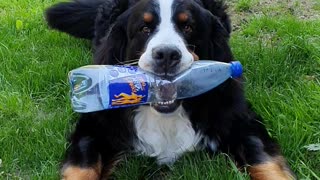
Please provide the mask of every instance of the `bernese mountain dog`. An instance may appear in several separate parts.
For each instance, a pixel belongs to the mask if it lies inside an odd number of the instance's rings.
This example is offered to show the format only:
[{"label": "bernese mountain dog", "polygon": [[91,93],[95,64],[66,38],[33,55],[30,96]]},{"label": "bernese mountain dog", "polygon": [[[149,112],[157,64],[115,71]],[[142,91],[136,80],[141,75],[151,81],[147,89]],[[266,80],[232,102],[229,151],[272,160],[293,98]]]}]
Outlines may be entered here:
[{"label": "bernese mountain dog", "polygon": [[[273,180],[296,179],[294,175],[281,154],[278,144],[270,137],[262,121],[261,117],[254,112],[245,98],[242,86],[241,79],[228,79],[227,81],[207,93],[188,99],[172,101],[165,101],[157,104],[143,105],[131,108],[122,108],[81,114],[75,129],[70,138],[70,145],[67,149],[61,172],[62,179],[70,180],[99,179],[107,179],[110,175],[112,169],[124,153],[134,153],[156,158],[158,164],[171,164],[186,152],[201,149],[205,149],[212,153],[222,152],[231,156],[239,166],[247,166],[252,179],[263,180]],[[48,8],[46,12],[46,19],[50,27],[77,37],[92,40],[94,63],[99,65],[134,64],[147,71],[163,77],[172,77],[189,68],[193,62],[202,59],[229,62],[234,60],[228,43],[231,30],[230,21],[223,2],[216,0],[76,0],[67,2],[61,2]]]}]

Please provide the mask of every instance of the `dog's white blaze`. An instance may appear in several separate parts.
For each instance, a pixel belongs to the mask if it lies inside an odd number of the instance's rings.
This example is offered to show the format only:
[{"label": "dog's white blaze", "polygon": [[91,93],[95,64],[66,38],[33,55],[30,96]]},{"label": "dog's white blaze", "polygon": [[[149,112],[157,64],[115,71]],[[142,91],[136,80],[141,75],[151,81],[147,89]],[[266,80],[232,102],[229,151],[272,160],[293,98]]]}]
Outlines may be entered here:
[{"label": "dog's white blaze", "polygon": [[194,150],[197,146],[202,137],[201,135],[196,133],[192,127],[191,123],[188,118],[186,113],[181,106],[174,112],[169,114],[163,114],[158,112],[151,107],[147,106],[140,106],[137,110],[137,112],[134,118],[134,122],[138,139],[135,148],[137,152],[147,156],[156,157],[159,164],[168,164],[172,163],[185,152]]},{"label": "dog's white blaze", "polygon": [[160,11],[160,23],[158,27],[156,33],[147,44],[146,51],[142,55],[139,60],[139,66],[143,69],[152,72],[152,67],[151,65],[153,60],[152,57],[152,49],[160,45],[176,46],[180,50],[182,54],[182,58],[181,60],[180,67],[177,73],[178,73],[190,67],[193,61],[193,56],[188,50],[182,38],[176,31],[173,24],[172,19],[172,7],[174,0],[158,0]]},{"label": "dog's white blaze", "polygon": [[[180,106],[175,112],[168,114],[163,114],[148,106],[142,106],[137,109],[137,112],[134,118],[134,122],[138,139],[135,148],[138,153],[157,158],[159,164],[168,164],[172,163],[185,152],[193,150],[197,146],[202,137],[200,134],[196,134],[184,109]],[[190,67],[193,61],[193,57],[187,48],[181,36],[175,31],[172,19],[172,7],[174,0],[158,0],[160,11],[160,23],[155,34],[151,38],[147,46],[145,51],[139,60],[139,66],[143,69],[152,72],[152,49],[158,46],[175,46],[182,52],[182,57],[179,69],[180,72]]]}]

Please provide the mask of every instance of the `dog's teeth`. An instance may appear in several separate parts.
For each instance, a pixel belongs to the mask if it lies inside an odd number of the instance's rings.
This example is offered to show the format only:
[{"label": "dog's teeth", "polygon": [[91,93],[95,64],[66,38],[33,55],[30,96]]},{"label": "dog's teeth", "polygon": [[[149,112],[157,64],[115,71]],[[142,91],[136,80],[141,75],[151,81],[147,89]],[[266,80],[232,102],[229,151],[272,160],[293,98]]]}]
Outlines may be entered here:
[{"label": "dog's teeth", "polygon": [[174,103],[174,100],[169,100],[171,101],[162,101],[156,103],[159,105],[170,105]]}]

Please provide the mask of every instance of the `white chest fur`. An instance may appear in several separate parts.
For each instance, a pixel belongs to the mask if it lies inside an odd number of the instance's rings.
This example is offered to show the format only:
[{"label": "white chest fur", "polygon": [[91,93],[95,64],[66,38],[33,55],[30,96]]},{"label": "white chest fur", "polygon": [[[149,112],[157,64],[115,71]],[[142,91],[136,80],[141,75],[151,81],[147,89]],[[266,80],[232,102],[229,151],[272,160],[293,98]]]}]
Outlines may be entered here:
[{"label": "white chest fur", "polygon": [[184,152],[193,150],[197,145],[201,138],[201,135],[196,134],[183,108],[179,107],[175,112],[168,114],[163,114],[156,111],[151,107],[146,106],[142,106],[137,109],[137,112],[134,118],[135,127],[137,132],[138,142],[135,147],[137,152],[147,156],[156,157],[159,164],[167,164],[172,163]]}]

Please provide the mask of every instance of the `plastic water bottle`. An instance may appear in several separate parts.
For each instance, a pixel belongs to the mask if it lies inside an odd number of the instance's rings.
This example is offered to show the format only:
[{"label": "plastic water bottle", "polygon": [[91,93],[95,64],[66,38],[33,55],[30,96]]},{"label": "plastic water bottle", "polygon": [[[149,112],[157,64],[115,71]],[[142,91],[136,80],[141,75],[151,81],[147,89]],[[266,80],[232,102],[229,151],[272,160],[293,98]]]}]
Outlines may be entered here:
[{"label": "plastic water bottle", "polygon": [[214,61],[201,60],[194,63],[189,69],[172,79],[168,80],[149,73],[135,66],[122,66],[100,65],[91,65],[78,68],[69,72],[69,80],[71,87],[71,100],[74,111],[82,113],[98,111],[106,109],[125,107],[142,104],[174,101],[176,99],[181,99],[193,97],[204,93],[214,88],[222,83],[229,78],[236,78],[242,76],[242,65],[237,61],[230,63],[225,63]]}]

